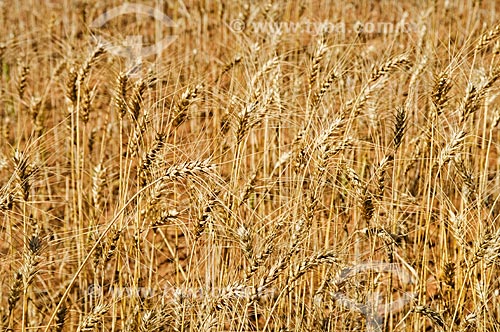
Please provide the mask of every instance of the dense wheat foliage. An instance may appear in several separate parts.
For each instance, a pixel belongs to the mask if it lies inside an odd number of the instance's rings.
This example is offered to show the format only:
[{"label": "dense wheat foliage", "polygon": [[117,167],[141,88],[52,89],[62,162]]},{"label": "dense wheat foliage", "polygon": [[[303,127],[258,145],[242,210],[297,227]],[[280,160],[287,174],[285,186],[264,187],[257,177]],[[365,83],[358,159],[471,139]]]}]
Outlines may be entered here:
[{"label": "dense wheat foliage", "polygon": [[[122,5],[121,1],[73,0],[56,1],[0,0],[0,331],[500,331],[500,154],[500,82],[500,6],[491,1],[456,0],[398,1],[208,1],[142,1],[151,11],[121,13],[96,26],[97,17]],[[173,36],[171,43],[141,56],[142,49]]]}]

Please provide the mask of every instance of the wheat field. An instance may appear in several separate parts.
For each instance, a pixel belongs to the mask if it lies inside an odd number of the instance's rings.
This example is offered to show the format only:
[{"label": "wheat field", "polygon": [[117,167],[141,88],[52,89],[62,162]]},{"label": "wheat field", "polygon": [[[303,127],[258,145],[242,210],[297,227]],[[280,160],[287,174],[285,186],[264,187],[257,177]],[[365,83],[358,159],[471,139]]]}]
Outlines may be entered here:
[{"label": "wheat field", "polygon": [[18,331],[500,331],[500,203],[500,104],[496,99],[500,92],[500,4],[490,0],[378,1],[359,0],[345,3],[309,0],[280,1],[138,1],[132,4],[111,0],[12,1],[0,1],[0,331]]}]

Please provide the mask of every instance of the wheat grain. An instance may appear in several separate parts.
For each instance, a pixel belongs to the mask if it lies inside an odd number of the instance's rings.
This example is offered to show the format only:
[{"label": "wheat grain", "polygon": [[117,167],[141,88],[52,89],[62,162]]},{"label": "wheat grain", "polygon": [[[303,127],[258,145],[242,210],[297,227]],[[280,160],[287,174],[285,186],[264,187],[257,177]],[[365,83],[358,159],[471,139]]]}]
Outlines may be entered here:
[{"label": "wheat grain", "polygon": [[77,331],[79,332],[83,332],[94,331],[97,326],[97,325],[101,320],[103,315],[108,311],[109,307],[108,305],[102,304],[98,304],[91,310],[93,311],[88,314],[87,314],[83,320],[79,325]]}]

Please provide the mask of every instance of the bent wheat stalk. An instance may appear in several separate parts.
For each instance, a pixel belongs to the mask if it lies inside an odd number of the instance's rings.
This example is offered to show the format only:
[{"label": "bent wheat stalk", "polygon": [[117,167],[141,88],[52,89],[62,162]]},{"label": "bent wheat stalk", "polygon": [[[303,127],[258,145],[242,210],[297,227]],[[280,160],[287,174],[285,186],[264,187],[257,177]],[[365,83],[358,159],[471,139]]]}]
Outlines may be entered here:
[{"label": "bent wheat stalk", "polygon": [[[198,170],[198,169],[205,170],[205,167],[206,161],[202,162],[196,162],[181,164],[185,166],[186,165],[193,166],[192,169],[188,167],[188,171],[182,172],[180,169],[171,167],[167,170],[166,175],[152,182],[135,193],[113,217],[95,242],[74,274],[65,291],[62,295],[49,320],[46,325],[44,332],[49,332],[51,325],[55,319],[64,302],[83,269],[86,266],[93,254],[98,248],[107,235],[121,215],[129,206],[133,202],[137,199],[139,195],[158,183],[166,179],[170,179],[178,173],[182,176],[191,172]],[[124,226],[125,228],[129,222],[127,221]],[[174,168],[177,172],[171,172]]]}]

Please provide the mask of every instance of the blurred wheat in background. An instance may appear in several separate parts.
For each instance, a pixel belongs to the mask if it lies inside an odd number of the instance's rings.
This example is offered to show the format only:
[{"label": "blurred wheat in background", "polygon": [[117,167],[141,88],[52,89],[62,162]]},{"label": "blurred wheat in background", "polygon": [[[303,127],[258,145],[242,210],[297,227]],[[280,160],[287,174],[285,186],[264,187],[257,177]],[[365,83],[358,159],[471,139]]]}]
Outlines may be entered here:
[{"label": "blurred wheat in background", "polygon": [[500,189],[500,107],[498,103],[500,70],[500,6],[492,1],[324,1],[143,1],[116,16],[109,14],[124,4],[119,1],[76,0],[54,1],[18,1],[0,0],[0,331],[500,331],[500,224],[498,220]]}]

